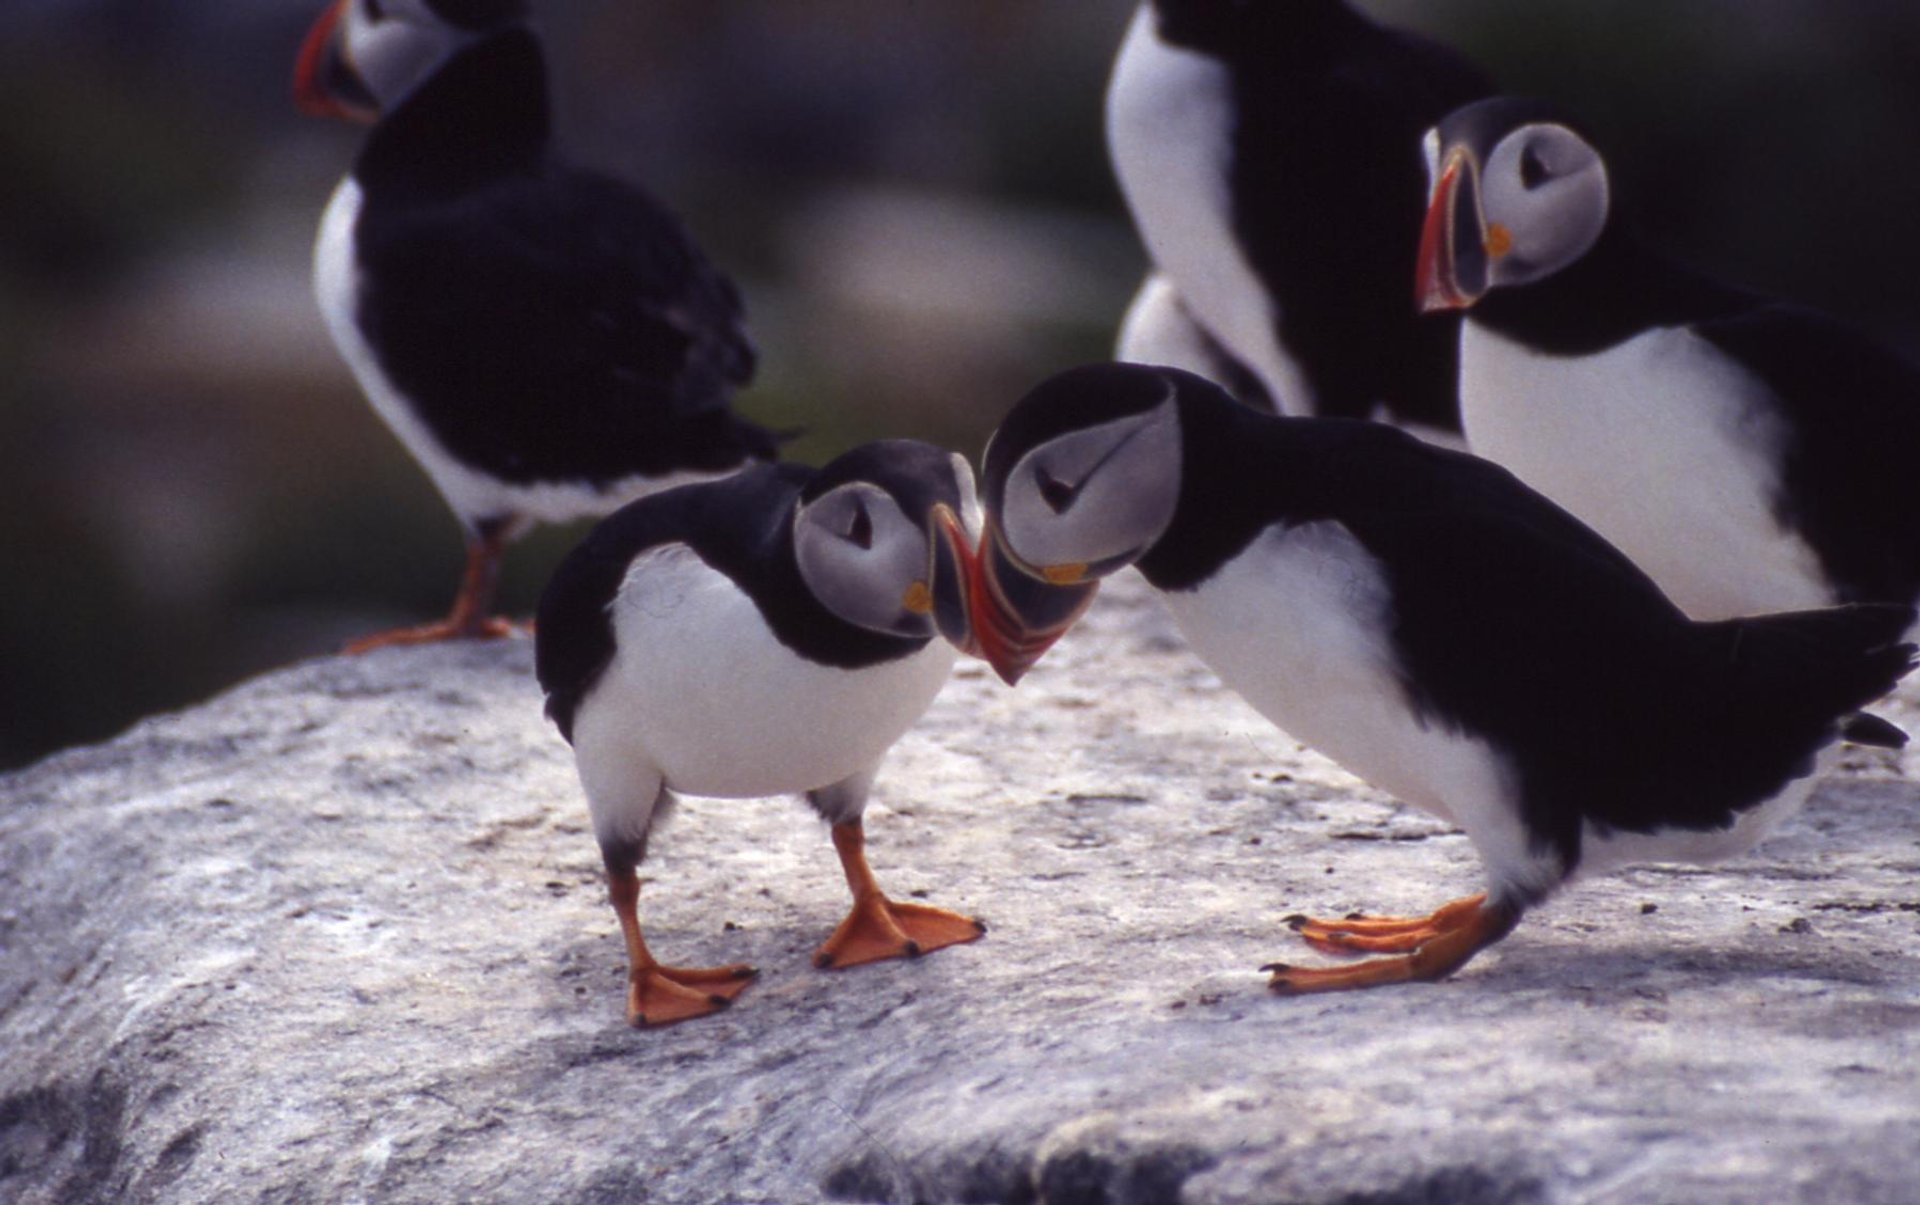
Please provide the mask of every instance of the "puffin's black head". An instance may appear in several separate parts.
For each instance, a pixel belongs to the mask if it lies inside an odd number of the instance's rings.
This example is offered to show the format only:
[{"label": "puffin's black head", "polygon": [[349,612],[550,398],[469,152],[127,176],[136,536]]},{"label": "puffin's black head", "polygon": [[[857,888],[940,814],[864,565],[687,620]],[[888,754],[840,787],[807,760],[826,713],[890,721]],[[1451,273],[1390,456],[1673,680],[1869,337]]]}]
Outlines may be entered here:
[{"label": "puffin's black head", "polygon": [[1575,126],[1544,101],[1497,96],[1455,110],[1427,135],[1425,147],[1433,192],[1417,258],[1416,297],[1422,311],[1469,307],[1492,288],[1529,284],[1560,271],[1585,255],[1599,238],[1609,217],[1610,195],[1607,171],[1599,154]]},{"label": "puffin's black head", "polygon": [[1186,390],[1218,388],[1179,370],[1128,364],[1096,364],[1068,370],[1040,384],[1011,410],[988,445],[983,473],[987,526],[981,549],[974,629],[983,654],[1007,682],[1015,683],[1087,608],[1101,579],[1145,555],[1171,523],[1181,488],[1182,439],[1178,401]]},{"label": "puffin's black head", "polygon": [[317,19],[304,41],[295,70],[294,96],[302,111],[369,123],[391,109],[457,51],[495,31],[524,22],[528,15],[525,0],[333,0]]},{"label": "puffin's black head", "polygon": [[425,0],[427,7],[444,22],[478,33],[525,20],[528,15],[528,6],[525,0]]},{"label": "puffin's black head", "polygon": [[915,440],[889,440],[862,445],[833,460],[814,475],[803,489],[794,517],[794,546],[800,574],[814,596],[838,617],[866,629],[913,638],[943,637],[963,650],[974,651],[970,610],[980,517],[971,470],[960,456]]},{"label": "puffin's black head", "polygon": [[1164,42],[1225,60],[1270,58],[1275,47],[1284,39],[1297,38],[1333,24],[1350,24],[1363,20],[1344,0],[1151,0],[1159,35]]}]

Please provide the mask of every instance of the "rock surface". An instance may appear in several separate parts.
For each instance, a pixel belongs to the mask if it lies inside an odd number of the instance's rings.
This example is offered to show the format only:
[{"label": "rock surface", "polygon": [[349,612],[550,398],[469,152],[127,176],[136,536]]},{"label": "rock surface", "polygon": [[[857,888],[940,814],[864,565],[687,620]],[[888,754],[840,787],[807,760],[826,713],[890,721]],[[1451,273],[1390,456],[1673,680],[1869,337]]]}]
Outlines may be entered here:
[{"label": "rock surface", "polygon": [[[656,951],[680,962],[754,961],[763,975],[726,1014],[652,1032],[622,1024],[622,953],[567,748],[541,716],[527,642],[386,652],[293,668],[0,780],[0,1197],[10,1201],[1153,1202],[1910,1201],[1920,1194],[1920,793],[1912,756],[1854,753],[1808,809],[1753,855],[1718,868],[1648,867],[1575,887],[1452,981],[1341,997],[1275,999],[1256,967],[1305,953],[1280,920],[1289,913],[1424,909],[1477,886],[1466,840],[1385,798],[1265,725],[1188,656],[1155,602],[1130,578],[1014,693],[969,666],[889,760],[868,818],[872,858],[884,887],[983,915],[988,937],[914,961],[821,973],[807,957],[845,910],[844,890],[823,828],[798,801],[688,801],[654,849],[641,910]],[[1886,714],[1915,728],[1914,688]]]}]

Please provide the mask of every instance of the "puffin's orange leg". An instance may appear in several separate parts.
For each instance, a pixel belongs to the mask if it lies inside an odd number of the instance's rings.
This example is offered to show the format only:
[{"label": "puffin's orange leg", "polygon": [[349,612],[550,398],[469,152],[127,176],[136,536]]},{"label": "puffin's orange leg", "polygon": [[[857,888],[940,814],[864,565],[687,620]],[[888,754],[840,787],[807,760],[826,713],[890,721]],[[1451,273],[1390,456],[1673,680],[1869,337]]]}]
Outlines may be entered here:
[{"label": "puffin's orange leg", "polygon": [[863,824],[857,820],[833,825],[832,838],[854,900],[849,913],[814,956],[815,965],[822,968],[842,968],[895,957],[914,957],[946,946],[975,940],[986,931],[985,924],[973,918],[927,905],[890,901],[879,889],[864,856]]},{"label": "puffin's orange leg", "polygon": [[637,915],[639,881],[631,865],[617,867],[611,857],[608,861],[609,895],[624,934],[629,964],[626,1020],[635,1027],[658,1026],[705,1015],[725,1007],[755,978],[757,971],[746,963],[707,968],[684,968],[657,964],[644,943]]},{"label": "puffin's orange leg", "polygon": [[389,630],[353,640],[342,648],[346,654],[355,655],[383,647],[437,642],[458,639],[499,639],[513,634],[514,624],[502,617],[488,615],[497,586],[508,526],[505,522],[482,523],[476,537],[468,542],[462,581],[447,618],[431,623]]},{"label": "puffin's orange leg", "polygon": [[1426,916],[1406,917],[1358,915],[1339,920],[1320,919],[1301,916],[1290,917],[1287,921],[1311,946],[1326,952],[1365,952],[1404,953],[1416,949],[1437,937],[1463,925],[1472,923],[1487,898],[1482,892],[1446,904]]},{"label": "puffin's orange leg", "polygon": [[1489,905],[1479,901],[1461,900],[1438,911],[1435,915],[1459,908],[1456,922],[1432,935],[1408,953],[1331,968],[1300,968],[1278,963],[1261,968],[1271,973],[1270,988],[1280,994],[1349,990],[1402,982],[1439,980],[1459,969],[1481,950],[1505,937],[1517,923],[1522,910],[1513,904]]}]

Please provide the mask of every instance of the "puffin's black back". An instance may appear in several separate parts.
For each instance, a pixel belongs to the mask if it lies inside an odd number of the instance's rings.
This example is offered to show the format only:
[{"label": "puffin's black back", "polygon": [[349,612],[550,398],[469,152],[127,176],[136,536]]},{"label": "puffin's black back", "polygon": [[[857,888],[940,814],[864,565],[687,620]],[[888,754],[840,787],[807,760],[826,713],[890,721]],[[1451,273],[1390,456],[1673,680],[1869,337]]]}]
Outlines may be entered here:
[{"label": "puffin's black back", "polygon": [[436,16],[449,23],[466,29],[483,30],[526,18],[528,11],[526,0],[426,0],[428,6]]},{"label": "puffin's black back", "polygon": [[1758,376],[1776,397],[1789,426],[1777,507],[1781,519],[1806,536],[1844,602],[1920,599],[1920,476],[1913,459],[1920,446],[1920,367],[1888,350],[1858,329],[1818,312],[1772,303],[1698,325],[1699,333]]},{"label": "puffin's black back", "polygon": [[1421,145],[1424,132],[1451,110],[1494,91],[1490,80],[1459,53],[1413,33],[1376,25],[1341,0],[1155,0],[1163,38],[1232,65],[1236,114],[1231,185],[1236,229],[1251,266],[1281,303],[1283,336],[1319,394],[1319,414],[1366,418],[1382,401],[1399,417],[1457,430],[1457,316],[1418,317],[1412,295],[1418,240],[1427,187]]},{"label": "puffin's black back", "polygon": [[1911,666],[1912,648],[1897,642],[1915,615],[1911,606],[1867,606],[1702,625],[1688,621],[1635,565],[1583,524],[1491,462],[1433,447],[1379,423],[1266,417],[1237,406],[1209,384],[1181,374],[1184,485],[1173,524],[1138,567],[1161,590],[1190,589],[1205,581],[1270,525],[1333,520],[1349,531],[1383,568],[1396,606],[1390,636],[1407,701],[1427,722],[1489,741],[1517,766],[1529,830],[1570,867],[1578,860],[1583,820],[1610,829],[1720,828],[1804,771],[1849,714],[1887,693]]},{"label": "puffin's black back", "polygon": [[672,543],[687,544],[705,564],[729,578],[751,598],[775,637],[796,654],[816,663],[852,670],[907,656],[923,648],[928,640],[881,634],[847,623],[822,607],[804,584],[793,555],[793,513],[817,470],[797,465],[758,465],[720,480],[681,487],[639,499],[602,520],[562,562],[542,594],[536,620],[536,675],[547,697],[546,711],[570,741],[576,710],[614,656],[616,645],[610,609],[635,558],[650,548]]},{"label": "puffin's black back", "polygon": [[537,39],[524,27],[510,27],[459,54],[375,129],[354,170],[366,196],[355,238],[364,281],[357,319],[387,374],[436,435],[461,460],[509,482],[578,481],[602,485],[638,473],[656,477],[678,469],[717,471],[777,455],[773,436],[729,412],[726,404],[755,368],[736,289],[705,257],[677,218],[632,184],[563,165],[550,154],[545,73]]}]

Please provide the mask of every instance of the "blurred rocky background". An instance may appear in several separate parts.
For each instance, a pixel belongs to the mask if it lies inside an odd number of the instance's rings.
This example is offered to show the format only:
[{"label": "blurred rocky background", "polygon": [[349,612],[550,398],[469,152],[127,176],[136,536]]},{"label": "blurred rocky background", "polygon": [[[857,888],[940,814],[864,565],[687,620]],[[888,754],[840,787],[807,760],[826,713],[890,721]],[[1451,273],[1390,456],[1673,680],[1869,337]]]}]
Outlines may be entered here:
[{"label": "blurred rocky background", "polygon": [[[442,611],[461,556],[454,520],[362,401],[327,342],[306,284],[312,228],[360,133],[295,115],[286,94],[293,53],[320,0],[0,0],[0,768],[113,730],[264,668],[334,649],[344,636]],[[795,455],[819,459],[865,437],[912,434],[975,452],[1000,412],[1044,373],[1103,353],[1143,265],[1106,168],[1100,126],[1104,78],[1133,0],[557,0],[543,5],[567,138],[579,158],[639,178],[679,210],[746,291],[763,372],[740,406],[761,421],[807,428]],[[1591,118],[1642,223],[1716,272],[1852,316],[1910,351],[1920,351],[1920,158],[1920,5],[1890,0],[1368,0],[1379,17],[1428,29],[1476,55],[1514,89],[1558,96]],[[537,536],[510,558],[506,605],[524,612],[577,530]]]}]

